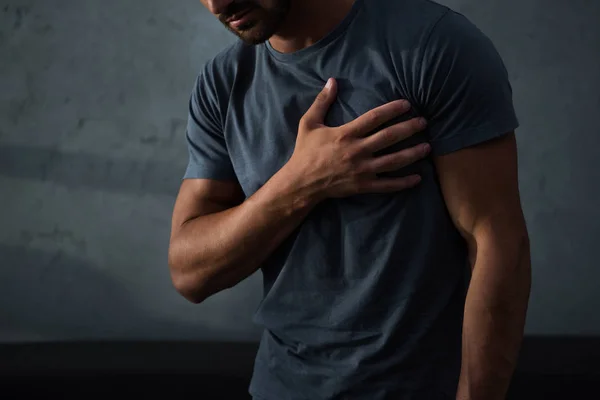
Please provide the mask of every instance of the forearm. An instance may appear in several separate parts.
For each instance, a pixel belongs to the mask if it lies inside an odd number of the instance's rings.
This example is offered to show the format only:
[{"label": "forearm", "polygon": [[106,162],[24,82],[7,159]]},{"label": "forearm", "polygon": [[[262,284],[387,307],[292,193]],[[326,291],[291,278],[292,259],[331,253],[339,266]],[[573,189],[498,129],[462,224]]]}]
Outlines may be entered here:
[{"label": "forearm", "polygon": [[504,400],[515,369],[522,340],[531,283],[531,276],[529,244],[525,233],[523,240],[514,240],[514,236],[504,235],[501,239],[497,237],[478,241],[470,286],[468,291],[464,313],[462,363],[457,400]]},{"label": "forearm", "polygon": [[296,181],[294,173],[284,168],[276,174],[259,190],[240,205],[223,211],[198,217],[185,223],[180,229],[172,241],[170,256],[174,284],[187,298],[195,302],[199,302],[220,291],[234,286],[255,272],[260,266],[289,235],[298,227],[318,201],[314,193],[309,192]]}]

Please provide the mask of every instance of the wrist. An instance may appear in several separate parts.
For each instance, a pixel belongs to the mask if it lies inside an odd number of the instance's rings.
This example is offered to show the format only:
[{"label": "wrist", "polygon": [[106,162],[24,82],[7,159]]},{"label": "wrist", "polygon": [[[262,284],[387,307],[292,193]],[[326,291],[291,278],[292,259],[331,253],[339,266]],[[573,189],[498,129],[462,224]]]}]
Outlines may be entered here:
[{"label": "wrist", "polygon": [[282,169],[277,172],[273,178],[273,183],[282,198],[288,199],[287,201],[294,210],[309,210],[313,208],[324,199],[323,192],[315,185],[311,185],[303,172],[292,164],[288,162]]}]

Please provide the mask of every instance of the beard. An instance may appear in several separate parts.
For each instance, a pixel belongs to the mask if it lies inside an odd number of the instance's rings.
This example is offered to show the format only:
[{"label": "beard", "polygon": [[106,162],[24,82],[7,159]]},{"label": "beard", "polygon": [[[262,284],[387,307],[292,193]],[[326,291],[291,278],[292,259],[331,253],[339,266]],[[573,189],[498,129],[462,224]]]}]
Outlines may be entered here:
[{"label": "beard", "polygon": [[[252,45],[257,45],[265,42],[279,30],[290,9],[290,4],[291,0],[276,0],[272,6],[268,7],[264,7],[254,1],[245,1],[241,3],[234,2],[219,16],[219,20],[224,24],[226,28],[246,43]],[[232,26],[228,20],[235,15],[245,12],[248,13],[247,19],[242,25]]]}]

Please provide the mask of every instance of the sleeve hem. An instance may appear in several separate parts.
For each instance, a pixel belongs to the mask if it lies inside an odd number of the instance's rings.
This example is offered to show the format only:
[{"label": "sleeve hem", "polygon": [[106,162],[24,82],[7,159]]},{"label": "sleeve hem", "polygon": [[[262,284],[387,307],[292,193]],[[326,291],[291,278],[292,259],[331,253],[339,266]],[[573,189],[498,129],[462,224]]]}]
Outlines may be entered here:
[{"label": "sleeve hem", "polygon": [[432,147],[432,154],[436,156],[445,155],[459,150],[477,145],[503,136],[516,130],[519,126],[519,123],[517,119],[503,124],[488,124],[462,132],[458,136],[431,143]]},{"label": "sleeve hem", "polygon": [[202,168],[198,167],[188,166],[183,176],[182,180],[191,179],[207,179],[223,181],[238,181],[236,174],[234,172],[225,170],[214,170]]}]

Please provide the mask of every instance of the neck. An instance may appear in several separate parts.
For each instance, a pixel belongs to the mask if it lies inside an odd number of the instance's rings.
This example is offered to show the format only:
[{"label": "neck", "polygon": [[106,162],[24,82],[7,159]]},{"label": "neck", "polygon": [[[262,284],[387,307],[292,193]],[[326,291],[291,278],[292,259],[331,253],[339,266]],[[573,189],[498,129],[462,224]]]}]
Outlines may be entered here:
[{"label": "neck", "polygon": [[303,49],[312,45],[321,39],[333,30],[349,13],[353,5],[355,0],[295,0],[292,1],[290,10],[279,31],[269,39],[271,46],[276,50],[282,53],[290,53]]}]

